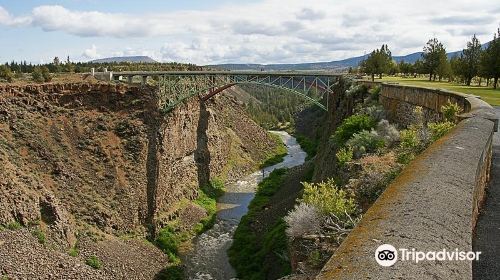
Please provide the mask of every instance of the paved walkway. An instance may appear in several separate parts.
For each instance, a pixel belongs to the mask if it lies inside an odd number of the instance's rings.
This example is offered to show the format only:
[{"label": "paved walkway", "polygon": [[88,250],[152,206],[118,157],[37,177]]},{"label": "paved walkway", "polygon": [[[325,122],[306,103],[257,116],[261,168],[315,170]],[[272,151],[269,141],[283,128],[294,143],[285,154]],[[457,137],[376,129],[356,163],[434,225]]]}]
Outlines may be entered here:
[{"label": "paved walkway", "polygon": [[[473,264],[473,279],[479,279],[483,280],[494,279],[500,279],[500,131],[494,134],[493,145],[493,154],[490,185],[487,190],[487,195],[485,203],[477,224],[476,230],[476,234],[473,241],[473,247],[475,251],[481,251],[480,260]],[[500,117],[500,107],[495,107],[498,117]]]}]

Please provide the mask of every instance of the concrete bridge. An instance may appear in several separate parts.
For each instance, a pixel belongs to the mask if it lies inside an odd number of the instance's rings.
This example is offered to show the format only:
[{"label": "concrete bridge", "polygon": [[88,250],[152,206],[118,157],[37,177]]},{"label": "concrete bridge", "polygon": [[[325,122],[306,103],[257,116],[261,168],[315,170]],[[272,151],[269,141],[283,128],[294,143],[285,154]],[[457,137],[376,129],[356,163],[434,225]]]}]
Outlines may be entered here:
[{"label": "concrete bridge", "polygon": [[301,96],[306,101],[314,104],[324,110],[328,112],[328,95],[332,92],[332,88],[342,75],[325,72],[284,72],[262,71],[258,72],[252,71],[147,71],[109,72],[107,71],[99,73],[92,71],[92,75],[98,79],[110,81],[125,81],[131,84],[137,81],[145,86],[150,81],[158,86],[158,90],[160,94],[160,102],[159,107],[165,114],[180,104],[197,95],[201,100],[205,101],[217,94],[235,85],[248,84],[253,84],[267,86],[283,90]]}]

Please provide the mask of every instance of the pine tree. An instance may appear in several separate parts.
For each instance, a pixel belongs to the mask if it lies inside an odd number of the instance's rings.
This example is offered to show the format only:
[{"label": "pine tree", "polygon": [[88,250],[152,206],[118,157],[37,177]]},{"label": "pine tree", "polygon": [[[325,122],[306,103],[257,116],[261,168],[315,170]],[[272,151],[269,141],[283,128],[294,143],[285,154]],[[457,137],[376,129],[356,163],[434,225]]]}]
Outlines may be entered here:
[{"label": "pine tree", "polygon": [[471,41],[467,43],[467,48],[463,50],[462,54],[460,59],[463,60],[463,67],[464,65],[463,74],[467,86],[470,86],[471,82],[474,77],[478,75],[479,71],[480,62],[481,56],[481,45],[478,39],[474,35]]},{"label": "pine tree", "polygon": [[481,64],[481,71],[487,79],[493,78],[493,86],[495,89],[497,88],[498,80],[500,77],[500,27],[495,34],[493,40],[491,41],[481,57],[480,66]]},{"label": "pine tree", "polygon": [[[429,40],[423,50],[422,58],[423,60],[423,66],[425,70],[429,75],[429,82],[433,79],[435,80],[437,75],[443,73],[446,68],[443,64],[447,62],[446,51],[442,43],[439,42],[437,38],[434,38]],[[441,73],[438,73],[439,70]]]}]

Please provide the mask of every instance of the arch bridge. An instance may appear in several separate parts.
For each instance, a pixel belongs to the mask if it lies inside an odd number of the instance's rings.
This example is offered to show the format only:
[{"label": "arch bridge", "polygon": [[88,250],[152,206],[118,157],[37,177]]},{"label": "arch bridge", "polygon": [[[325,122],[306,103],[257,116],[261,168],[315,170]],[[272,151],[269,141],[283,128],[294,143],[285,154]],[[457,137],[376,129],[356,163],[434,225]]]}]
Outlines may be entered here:
[{"label": "arch bridge", "polygon": [[268,86],[286,91],[301,96],[306,101],[314,104],[324,110],[328,112],[328,96],[332,91],[332,87],[338,82],[340,75],[323,72],[285,72],[261,71],[257,72],[243,71],[159,71],[143,72],[132,71],[128,72],[108,72],[107,76],[111,80],[125,80],[132,84],[135,77],[139,77],[142,84],[147,84],[148,78],[152,78],[157,84],[160,95],[160,102],[159,107],[165,114],[194,96],[198,96],[201,100],[205,101],[228,88],[238,85],[248,84]]}]

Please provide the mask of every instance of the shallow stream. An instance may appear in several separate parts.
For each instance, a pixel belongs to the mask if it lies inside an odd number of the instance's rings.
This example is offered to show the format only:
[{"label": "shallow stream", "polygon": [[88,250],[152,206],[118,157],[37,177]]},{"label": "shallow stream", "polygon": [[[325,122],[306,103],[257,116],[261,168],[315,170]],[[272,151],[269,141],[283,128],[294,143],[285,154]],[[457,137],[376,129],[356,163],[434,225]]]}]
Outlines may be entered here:
[{"label": "shallow stream", "polygon": [[301,149],[295,138],[283,131],[272,131],[272,133],[279,135],[287,148],[288,154],[282,162],[255,172],[241,179],[234,183],[227,185],[225,194],[218,199],[217,206],[218,210],[215,225],[209,230],[197,237],[193,242],[193,249],[182,257],[185,267],[187,279],[213,279],[222,280],[235,278],[236,274],[229,262],[227,251],[231,245],[232,241],[232,237],[242,216],[247,213],[249,203],[254,197],[258,183],[272,171],[279,168],[288,168],[300,165],[304,163],[307,154]]}]

